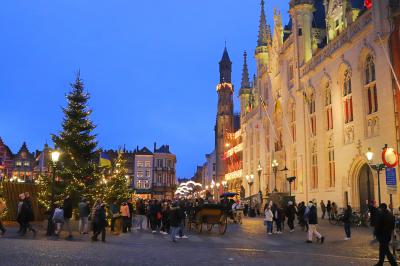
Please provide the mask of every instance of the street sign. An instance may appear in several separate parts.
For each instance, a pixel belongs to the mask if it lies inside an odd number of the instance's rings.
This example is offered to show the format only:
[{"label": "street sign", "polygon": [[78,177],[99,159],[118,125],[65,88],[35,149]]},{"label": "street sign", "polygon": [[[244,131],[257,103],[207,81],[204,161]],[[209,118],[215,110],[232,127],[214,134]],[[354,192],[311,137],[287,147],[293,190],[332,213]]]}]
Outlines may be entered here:
[{"label": "street sign", "polygon": [[396,169],[394,168],[387,168],[385,169],[386,175],[386,184],[388,192],[392,193],[397,191],[397,184]]}]

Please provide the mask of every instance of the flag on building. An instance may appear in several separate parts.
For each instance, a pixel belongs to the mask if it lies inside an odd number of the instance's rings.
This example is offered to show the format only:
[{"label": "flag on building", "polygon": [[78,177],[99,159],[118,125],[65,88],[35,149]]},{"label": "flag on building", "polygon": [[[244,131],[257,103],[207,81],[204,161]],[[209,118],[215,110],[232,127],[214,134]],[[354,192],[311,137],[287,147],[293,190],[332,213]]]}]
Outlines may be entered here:
[{"label": "flag on building", "polygon": [[100,167],[111,167],[111,160],[107,153],[103,152],[101,152],[100,157]]}]

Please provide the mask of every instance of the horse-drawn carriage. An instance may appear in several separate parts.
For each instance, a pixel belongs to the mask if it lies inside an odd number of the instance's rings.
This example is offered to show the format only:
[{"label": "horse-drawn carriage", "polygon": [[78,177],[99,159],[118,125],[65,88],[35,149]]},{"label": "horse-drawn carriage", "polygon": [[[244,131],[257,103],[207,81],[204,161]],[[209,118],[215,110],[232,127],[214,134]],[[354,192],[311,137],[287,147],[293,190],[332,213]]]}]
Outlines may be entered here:
[{"label": "horse-drawn carriage", "polygon": [[221,235],[225,234],[227,227],[228,222],[227,219],[227,215],[225,209],[221,205],[217,204],[204,204],[204,205],[193,208],[189,214],[188,225],[189,229],[194,228],[197,232],[201,233],[203,229],[203,225],[206,225],[206,229],[210,232],[213,229],[214,225],[218,225],[218,230]]}]

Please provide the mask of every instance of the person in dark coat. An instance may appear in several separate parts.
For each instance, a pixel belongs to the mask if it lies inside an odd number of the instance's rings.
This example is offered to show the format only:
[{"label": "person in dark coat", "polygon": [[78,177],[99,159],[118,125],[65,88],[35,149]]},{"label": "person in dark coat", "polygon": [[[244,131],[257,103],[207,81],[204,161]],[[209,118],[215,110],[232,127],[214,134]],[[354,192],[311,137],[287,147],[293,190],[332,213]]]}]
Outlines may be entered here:
[{"label": "person in dark coat", "polygon": [[287,223],[290,230],[290,232],[294,232],[294,222],[296,214],[297,213],[296,210],[295,206],[294,206],[292,201],[289,201],[286,210],[286,216],[288,219]]},{"label": "person in dark coat", "polygon": [[307,209],[305,213],[308,217],[308,222],[309,226],[308,233],[308,238],[306,242],[308,243],[312,243],[313,237],[314,236],[316,236],[318,242],[319,240],[322,245],[324,242],[325,237],[321,235],[317,230],[318,218],[316,205],[311,201],[310,201],[308,205]]},{"label": "person in dark coat", "polygon": [[22,225],[22,230],[21,234],[24,235],[26,234],[27,230],[32,231],[35,237],[36,233],[36,230],[31,226],[30,222],[34,221],[34,215],[33,211],[32,204],[29,192],[25,192],[25,197],[23,203],[21,207],[21,212],[20,217]]},{"label": "person in dark coat", "polygon": [[373,235],[374,238],[376,238],[375,228],[375,224],[377,209],[375,205],[375,202],[373,201],[371,201],[369,205],[370,222],[370,226],[374,228]]},{"label": "person in dark coat", "polygon": [[105,203],[101,203],[100,207],[94,216],[94,221],[96,224],[96,231],[92,237],[93,242],[94,241],[98,241],[98,237],[100,234],[101,232],[102,238],[102,242],[105,242],[106,233],[106,229],[107,223],[106,216]]},{"label": "person in dark coat", "polygon": [[352,209],[350,205],[348,204],[344,212],[343,219],[345,233],[346,235],[345,240],[350,240],[351,236],[351,227],[352,213]]},{"label": "person in dark coat", "polygon": [[330,200],[327,201],[326,210],[328,215],[328,219],[331,220],[332,215],[331,213],[332,209],[332,205]]},{"label": "person in dark coat", "polygon": [[181,211],[177,202],[174,202],[171,207],[169,213],[169,221],[171,228],[171,240],[174,242],[176,242],[176,237],[179,231],[180,227],[181,223],[182,225],[182,220]]},{"label": "person in dark coat", "polygon": [[132,232],[132,228],[134,213],[134,208],[132,203],[132,199],[128,199],[127,201],[128,209],[129,207],[129,212],[131,216],[130,217],[130,222],[128,224],[128,229],[127,227],[128,232]]},{"label": "person in dark coat", "polygon": [[151,203],[149,210],[149,214],[150,222],[152,233],[158,233],[160,229],[162,215],[161,212],[161,206],[158,202],[157,200],[153,200]]},{"label": "person in dark coat", "polygon": [[70,224],[70,220],[72,217],[72,201],[68,195],[64,200],[63,206],[64,214],[64,223],[66,226],[68,231],[68,235],[67,239],[71,239],[73,238],[72,234],[72,230]]},{"label": "person in dark coat", "polygon": [[396,260],[391,252],[390,253],[389,245],[395,225],[395,218],[391,212],[387,209],[387,205],[383,202],[379,207],[376,214],[375,225],[375,229],[376,237],[379,243],[379,260],[376,266],[382,266],[384,262],[386,256],[392,266],[397,264]]}]

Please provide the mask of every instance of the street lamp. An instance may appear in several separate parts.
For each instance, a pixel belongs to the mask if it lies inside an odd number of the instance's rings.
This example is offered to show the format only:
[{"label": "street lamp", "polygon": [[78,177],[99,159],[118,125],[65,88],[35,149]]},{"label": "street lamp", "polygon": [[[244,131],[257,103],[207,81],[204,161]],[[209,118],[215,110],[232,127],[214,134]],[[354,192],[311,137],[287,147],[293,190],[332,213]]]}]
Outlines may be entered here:
[{"label": "street lamp", "polygon": [[296,179],[296,176],[290,176],[292,177],[288,177],[286,178],[289,183],[289,196],[291,196],[291,187],[292,181],[293,183]]},{"label": "street lamp", "polygon": [[[55,185],[56,170],[57,162],[59,161],[60,153],[58,150],[53,150],[51,153],[51,158],[53,165],[52,181],[51,188],[51,199],[50,212],[49,216],[51,216],[52,210],[54,209]],[[52,235],[53,231],[53,226],[52,217],[49,217],[48,220],[47,234],[48,236]]]},{"label": "street lamp", "polygon": [[246,180],[249,186],[249,190],[250,204],[250,211],[252,208],[252,201],[251,192],[251,188],[254,182],[254,175],[252,174],[250,175],[246,175]]},{"label": "street lamp", "polygon": [[[380,179],[380,172],[386,168],[385,164],[375,164],[377,165],[372,164],[372,161],[374,154],[371,150],[371,148],[368,148],[368,152],[366,154],[366,158],[367,156],[368,163],[371,169],[375,170],[377,172],[378,182],[378,196],[379,206],[381,203],[381,198]],[[368,178],[367,182],[368,190],[368,197],[370,197],[370,188],[369,175],[369,171],[368,174]]]},{"label": "street lamp", "polygon": [[262,168],[260,161],[259,162],[257,168],[258,175],[259,181],[259,193],[262,198],[261,185],[261,174],[263,169]]},{"label": "street lamp", "polygon": [[274,192],[278,192],[276,185],[276,177],[278,169],[279,164],[275,158],[272,162],[272,168],[274,175],[274,179],[275,179],[274,183],[274,187],[275,187],[273,191]]}]

